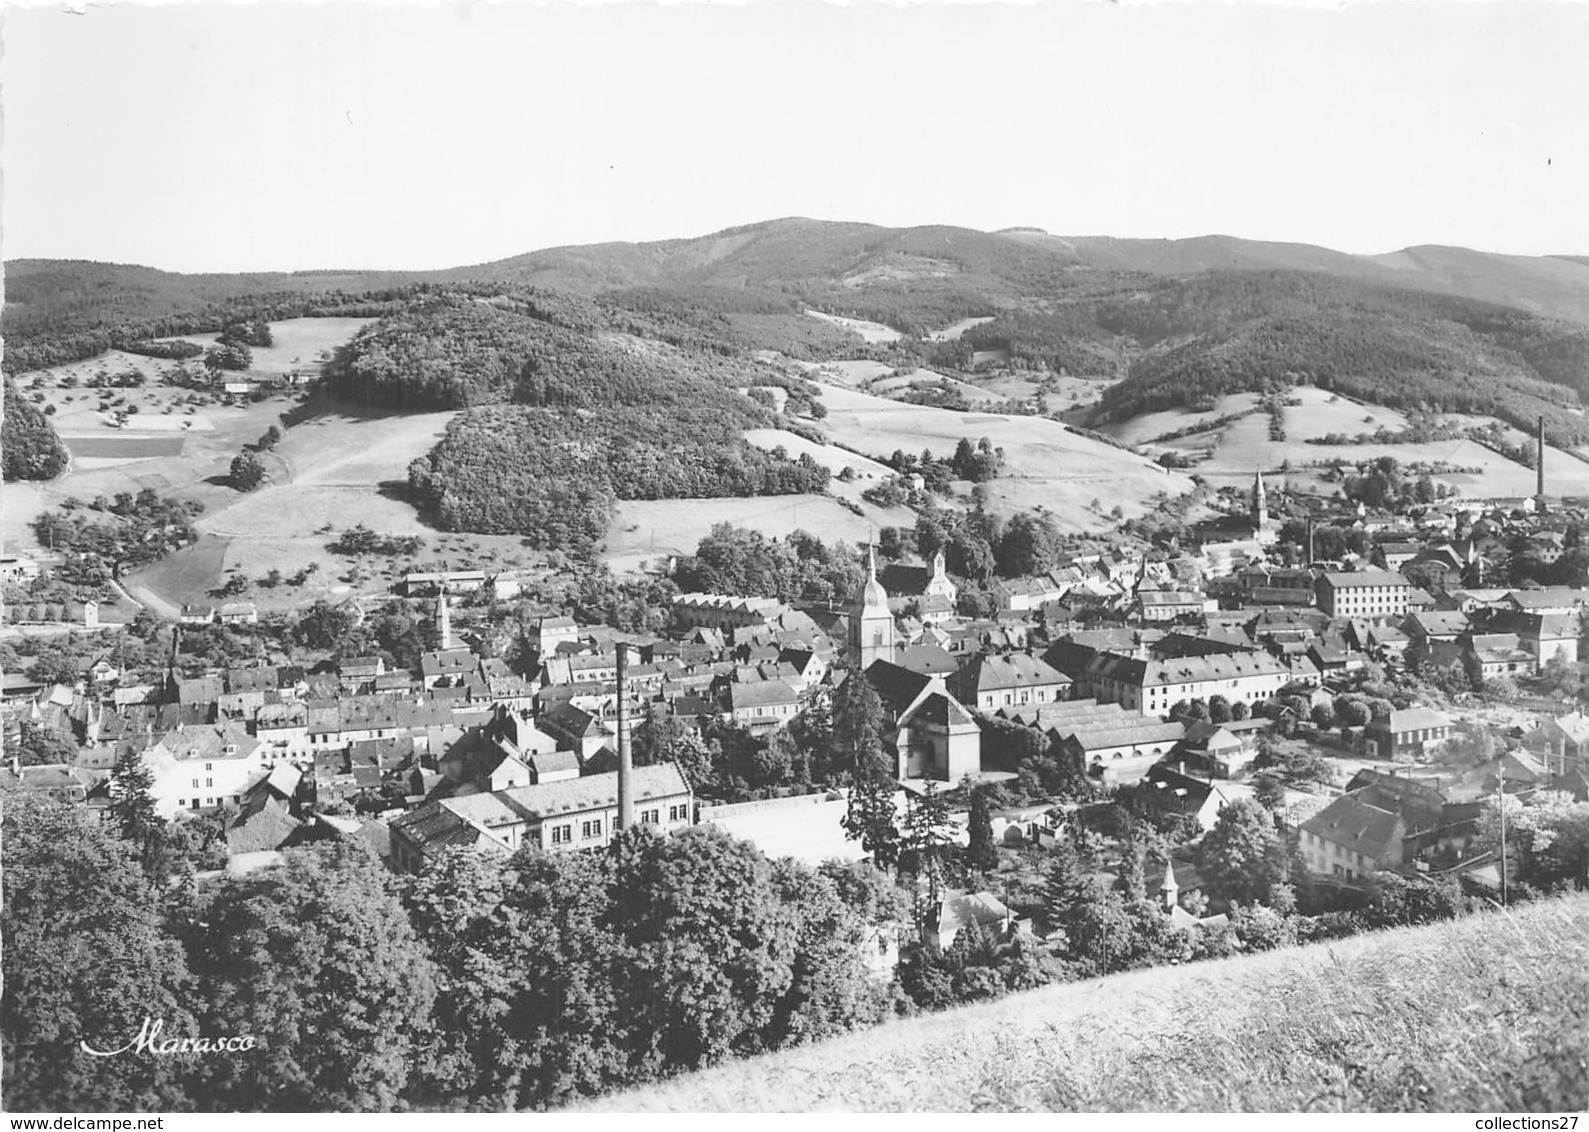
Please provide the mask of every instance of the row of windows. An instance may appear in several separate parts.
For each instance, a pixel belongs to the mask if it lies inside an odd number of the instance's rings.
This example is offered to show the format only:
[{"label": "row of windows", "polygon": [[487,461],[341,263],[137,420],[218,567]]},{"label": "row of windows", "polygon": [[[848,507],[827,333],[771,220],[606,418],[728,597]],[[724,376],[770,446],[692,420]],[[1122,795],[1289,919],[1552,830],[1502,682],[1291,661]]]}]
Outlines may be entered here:
[{"label": "row of windows", "polygon": [[[185,808],[195,810],[205,807],[210,807],[225,804],[228,799],[224,796],[211,796],[202,798],[196,797],[190,800],[178,798],[177,808],[181,809]],[[234,804],[240,804],[242,795],[233,795],[230,800]]]},{"label": "row of windows", "polygon": [[[605,821],[601,817],[580,822],[580,835],[582,840],[589,840],[602,837],[605,827]],[[573,823],[550,826],[550,843],[555,844],[567,844],[573,841]],[[688,820],[688,805],[668,806],[668,822]],[[661,812],[660,808],[639,811],[638,818],[642,823],[661,824]]]}]

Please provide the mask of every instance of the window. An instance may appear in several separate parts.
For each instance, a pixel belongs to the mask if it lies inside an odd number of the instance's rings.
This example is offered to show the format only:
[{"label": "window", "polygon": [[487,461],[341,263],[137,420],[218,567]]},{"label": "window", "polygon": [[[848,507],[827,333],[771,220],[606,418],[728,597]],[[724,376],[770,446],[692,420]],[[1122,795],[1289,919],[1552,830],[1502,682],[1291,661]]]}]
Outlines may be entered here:
[{"label": "window", "polygon": [[684,820],[687,816],[687,807],[683,805],[669,806],[669,821],[677,821]]},{"label": "window", "polygon": [[205,781],[206,787],[213,787],[213,779],[208,777]]},{"label": "window", "polygon": [[568,843],[571,839],[571,825],[560,825],[552,827],[551,832],[551,843],[556,844]]},{"label": "window", "polygon": [[197,788],[200,784],[198,779],[194,778],[192,781],[192,786]]},{"label": "window", "polygon": [[204,768],[206,771],[210,771],[214,768],[211,763],[206,763]]},{"label": "window", "polygon": [[601,819],[595,819],[582,822],[582,837],[586,839],[591,839],[600,836],[603,824]]},{"label": "window", "polygon": [[655,824],[659,824],[660,812],[657,808],[649,810],[642,811],[640,820],[644,823]]}]

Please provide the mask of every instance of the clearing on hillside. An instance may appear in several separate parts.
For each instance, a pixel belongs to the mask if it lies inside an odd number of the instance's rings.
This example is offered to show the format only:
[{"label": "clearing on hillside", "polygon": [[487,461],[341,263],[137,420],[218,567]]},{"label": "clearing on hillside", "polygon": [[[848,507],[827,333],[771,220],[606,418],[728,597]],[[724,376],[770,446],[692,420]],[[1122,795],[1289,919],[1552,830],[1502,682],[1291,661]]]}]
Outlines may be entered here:
[{"label": "clearing on hillside", "polygon": [[884,509],[862,504],[863,515],[856,515],[836,499],[825,495],[807,494],[737,498],[620,501],[601,556],[615,572],[636,572],[658,559],[694,554],[701,539],[719,522],[754,529],[770,537],[786,536],[796,530],[803,530],[829,543],[840,539],[861,546],[883,526],[914,525],[915,515],[905,508]]},{"label": "clearing on hillside", "polygon": [[808,309],[805,313],[809,316],[826,322],[859,335],[867,344],[891,343],[899,340],[902,336],[901,332],[880,323],[859,319],[844,317]]},{"label": "clearing on hillside", "polygon": [[1003,1000],[892,1023],[830,1041],[733,1063],[598,1100],[585,1107],[613,1111],[1285,1111],[1576,1112],[1589,1107],[1589,898],[1580,895],[1420,928],[1383,932],[1227,960],[1139,971],[1017,994]]},{"label": "clearing on hillside", "polygon": [[896,377],[887,377],[871,382],[867,391],[892,397],[915,387],[947,387],[957,392],[969,402],[1001,403],[1008,400],[1005,396],[991,389],[968,383],[922,367]]},{"label": "clearing on hillside", "polygon": [[1045,418],[988,413],[962,413],[901,403],[830,385],[822,393],[829,414],[817,425],[843,446],[885,458],[898,449],[917,455],[925,448],[942,457],[950,457],[961,438],[977,443],[983,436],[1005,451],[1005,468],[988,485],[990,507],[1006,514],[1042,508],[1053,515],[1062,529],[1076,531],[1098,530],[1105,514],[1117,505],[1127,517],[1143,513],[1159,493],[1178,495],[1192,490],[1188,477],[1172,473],[1141,456],[1075,433],[1062,424]]},{"label": "clearing on hillside", "polygon": [[930,332],[927,336],[927,341],[938,342],[945,342],[958,340],[965,332],[977,326],[994,321],[995,316],[990,315],[963,319],[942,330]]},{"label": "clearing on hillside", "polygon": [[[350,340],[361,328],[377,320],[370,318],[329,317],[289,319],[270,323],[273,344],[269,347],[250,346],[252,361],[248,372],[264,375],[279,375],[297,372],[318,372],[325,354]],[[179,336],[165,341],[180,340],[193,342],[208,348],[216,343],[218,334]]]}]

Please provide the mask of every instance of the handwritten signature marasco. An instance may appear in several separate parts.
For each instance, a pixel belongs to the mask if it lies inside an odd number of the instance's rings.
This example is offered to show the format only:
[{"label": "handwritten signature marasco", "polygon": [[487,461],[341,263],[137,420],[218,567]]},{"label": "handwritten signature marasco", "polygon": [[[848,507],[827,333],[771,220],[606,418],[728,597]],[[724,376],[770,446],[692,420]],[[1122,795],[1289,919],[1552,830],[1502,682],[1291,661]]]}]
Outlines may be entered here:
[{"label": "handwritten signature marasco", "polygon": [[161,1037],[165,1024],[164,1019],[154,1019],[146,1015],[141,1028],[135,1037],[119,1048],[104,1050],[96,1048],[83,1039],[80,1043],[81,1049],[92,1056],[109,1057],[131,1052],[136,1053],[146,1052],[159,1056],[178,1054],[247,1052],[255,1047],[255,1038],[251,1035],[235,1036]]}]

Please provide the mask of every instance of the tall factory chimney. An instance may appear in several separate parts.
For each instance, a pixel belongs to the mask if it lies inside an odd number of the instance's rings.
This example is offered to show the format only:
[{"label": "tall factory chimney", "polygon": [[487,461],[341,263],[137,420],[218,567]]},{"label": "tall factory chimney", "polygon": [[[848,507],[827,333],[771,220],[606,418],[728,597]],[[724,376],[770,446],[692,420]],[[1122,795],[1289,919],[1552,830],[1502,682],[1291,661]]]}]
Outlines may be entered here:
[{"label": "tall factory chimney", "polygon": [[618,831],[626,831],[634,825],[634,804],[632,780],[632,759],[626,725],[626,666],[627,644],[619,641],[616,648],[617,711],[616,715],[618,760]]},{"label": "tall factory chimney", "polygon": [[1545,509],[1545,417],[1541,414],[1538,418],[1538,426],[1536,450],[1537,474],[1537,489],[1536,508],[1541,514]]},{"label": "tall factory chimney", "polygon": [[1306,557],[1305,566],[1311,566],[1315,559],[1314,518],[1310,513],[1306,521]]}]

